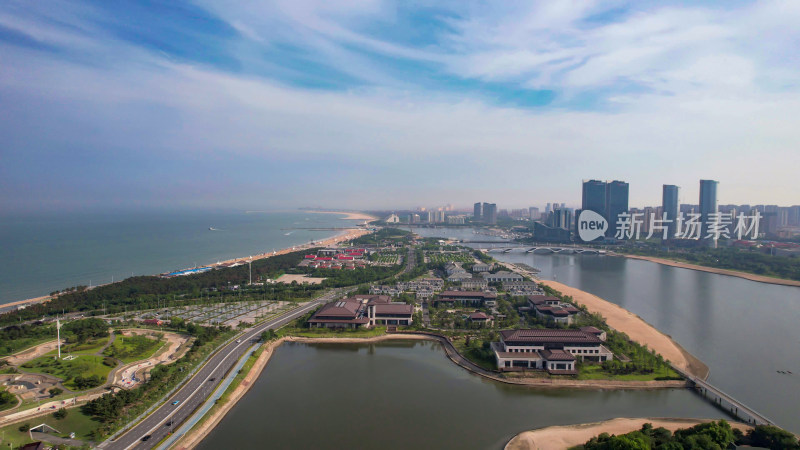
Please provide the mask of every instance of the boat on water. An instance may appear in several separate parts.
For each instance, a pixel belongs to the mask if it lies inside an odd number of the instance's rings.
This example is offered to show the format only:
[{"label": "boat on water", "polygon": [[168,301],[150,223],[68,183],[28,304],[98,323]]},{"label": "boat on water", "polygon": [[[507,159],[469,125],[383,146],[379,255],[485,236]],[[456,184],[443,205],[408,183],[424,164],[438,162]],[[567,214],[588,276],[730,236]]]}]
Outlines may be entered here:
[{"label": "boat on water", "polygon": [[209,231],[221,231],[218,229],[213,227],[209,227]]}]

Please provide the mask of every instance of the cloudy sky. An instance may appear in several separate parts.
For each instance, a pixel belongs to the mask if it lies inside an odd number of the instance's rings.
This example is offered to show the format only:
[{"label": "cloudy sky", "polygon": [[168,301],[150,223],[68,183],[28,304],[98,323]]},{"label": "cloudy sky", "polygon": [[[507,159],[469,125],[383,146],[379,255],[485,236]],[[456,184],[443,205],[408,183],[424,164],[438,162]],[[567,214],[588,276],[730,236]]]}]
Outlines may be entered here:
[{"label": "cloudy sky", "polygon": [[680,184],[682,202],[696,203],[700,177],[720,180],[720,203],[800,204],[800,2],[529,2],[303,1],[91,2],[6,0],[0,3],[0,210],[127,207],[188,207],[279,208],[303,206],[366,208],[494,202],[502,209],[556,202],[579,204],[581,179],[623,179],[631,184],[631,206],[659,205],[662,184]]}]

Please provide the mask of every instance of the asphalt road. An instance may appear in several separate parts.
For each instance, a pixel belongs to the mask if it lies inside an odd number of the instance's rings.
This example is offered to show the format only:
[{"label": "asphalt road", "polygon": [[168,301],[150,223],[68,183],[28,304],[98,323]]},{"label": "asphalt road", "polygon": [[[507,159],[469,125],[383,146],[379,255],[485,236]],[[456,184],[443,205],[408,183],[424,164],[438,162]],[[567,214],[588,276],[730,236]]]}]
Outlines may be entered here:
[{"label": "asphalt road", "polygon": [[[280,327],[313,309],[319,305],[330,301],[342,294],[343,290],[337,289],[284,316],[268,321],[245,332],[214,355],[207,362],[196,374],[163,405],[154,411],[145,419],[113,442],[106,442],[100,446],[105,449],[124,450],[132,448],[143,449],[150,449],[162,440],[170,432],[179,428],[205,400],[222,380],[224,376],[246,352],[249,347],[259,340],[261,333],[267,329]],[[178,405],[172,405],[176,400]],[[143,441],[146,436],[151,436]]]}]

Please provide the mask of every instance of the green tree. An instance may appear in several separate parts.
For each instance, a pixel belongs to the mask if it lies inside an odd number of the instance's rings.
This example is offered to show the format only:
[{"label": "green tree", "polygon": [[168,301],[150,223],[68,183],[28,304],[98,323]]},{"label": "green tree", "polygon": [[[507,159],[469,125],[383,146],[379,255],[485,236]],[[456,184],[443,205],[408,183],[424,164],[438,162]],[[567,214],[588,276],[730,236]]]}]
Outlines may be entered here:
[{"label": "green tree", "polygon": [[63,390],[57,387],[53,387],[48,390],[48,392],[52,398],[53,397],[58,396],[64,392]]},{"label": "green tree", "polygon": [[67,417],[68,413],[67,409],[63,408],[59,409],[53,413],[53,417],[57,419],[57,420],[61,420]]}]

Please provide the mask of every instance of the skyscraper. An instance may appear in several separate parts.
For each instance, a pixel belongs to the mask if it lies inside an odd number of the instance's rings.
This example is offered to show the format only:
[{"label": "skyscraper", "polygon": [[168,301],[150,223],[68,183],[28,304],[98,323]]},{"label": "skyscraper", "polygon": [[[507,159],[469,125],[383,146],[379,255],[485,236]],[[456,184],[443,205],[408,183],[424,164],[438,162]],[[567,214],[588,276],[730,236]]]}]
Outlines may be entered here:
[{"label": "skyscraper", "polygon": [[677,218],[679,205],[678,201],[679,193],[679,187],[675,185],[663,185],[662,194],[662,210],[666,215],[666,219],[672,221],[667,223],[669,239],[673,239],[677,231],[677,224],[675,221]]},{"label": "skyscraper", "polygon": [[602,215],[605,216],[606,212],[606,183],[598,180],[583,181],[582,198],[582,210],[590,210]]},{"label": "skyscraper", "polygon": [[483,208],[482,215],[484,222],[488,223],[493,225],[497,223],[497,208],[496,204],[492,203],[483,203],[482,208]]},{"label": "skyscraper", "polygon": [[608,227],[606,233],[606,237],[614,237],[616,233],[618,216],[623,213],[628,212],[629,206],[629,183],[615,180],[607,183],[606,188],[606,207],[605,216],[608,221]]},{"label": "skyscraper", "polygon": [[700,180],[699,210],[701,223],[701,234],[700,238],[703,239],[706,237],[708,228],[709,214],[717,212],[717,193],[718,181],[710,180]]},{"label": "skyscraper", "polygon": [[473,220],[477,222],[482,220],[482,210],[483,212],[482,206],[480,202],[474,204],[474,207]]}]

